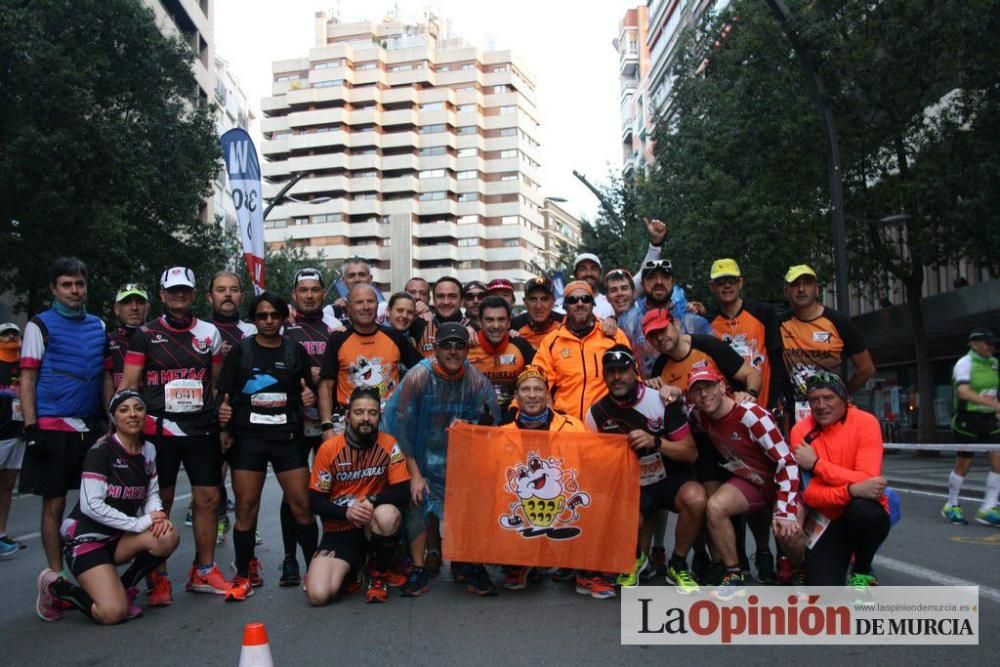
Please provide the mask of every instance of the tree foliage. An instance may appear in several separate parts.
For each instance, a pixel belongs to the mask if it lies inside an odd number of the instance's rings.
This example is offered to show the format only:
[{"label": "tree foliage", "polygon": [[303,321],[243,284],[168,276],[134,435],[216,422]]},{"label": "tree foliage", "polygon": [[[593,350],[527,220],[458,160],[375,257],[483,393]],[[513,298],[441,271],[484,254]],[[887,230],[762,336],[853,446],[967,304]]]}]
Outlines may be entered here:
[{"label": "tree foliage", "polygon": [[36,312],[48,298],[47,265],[59,255],[77,255],[90,267],[90,310],[106,312],[117,285],[131,280],[155,286],[160,272],[170,265],[187,265],[200,277],[225,264],[229,256],[218,225],[201,223],[198,216],[218,166],[219,151],[210,108],[199,102],[191,66],[195,56],[182,40],[161,35],[150,10],[133,0],[0,0],[0,135],[0,243],[5,251],[0,273],[0,291],[12,291],[18,309]]}]

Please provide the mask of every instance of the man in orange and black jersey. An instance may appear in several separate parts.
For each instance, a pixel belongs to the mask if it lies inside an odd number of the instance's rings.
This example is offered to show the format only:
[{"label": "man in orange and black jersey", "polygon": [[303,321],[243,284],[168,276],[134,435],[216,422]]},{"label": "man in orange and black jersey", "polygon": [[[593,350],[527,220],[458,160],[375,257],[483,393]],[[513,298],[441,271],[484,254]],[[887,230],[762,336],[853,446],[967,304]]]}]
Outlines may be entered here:
[{"label": "man in orange and black jersey", "polygon": [[[815,271],[807,265],[797,265],[789,268],[785,276],[784,292],[792,307],[792,311],[780,321],[781,355],[784,366],[786,413],[792,416],[795,423],[810,415],[805,393],[806,380],[816,372],[825,371],[836,373],[843,378],[850,396],[860,389],[875,372],[875,367],[863,336],[848,316],[826,307],[820,302],[820,290]],[[844,376],[845,362],[849,359],[855,368],[849,378]]]},{"label": "man in orange and black jersey", "polygon": [[511,324],[511,328],[518,332],[520,336],[536,349],[544,336],[553,331],[561,324],[565,317],[564,313],[554,311],[555,301],[555,292],[553,284],[549,278],[542,276],[536,276],[525,281],[523,301],[526,311],[514,317]]},{"label": "man in orange and black jersey", "polygon": [[[285,325],[284,336],[303,347],[309,357],[313,384],[318,386],[321,363],[331,333],[344,329],[341,322],[331,314],[324,312],[323,305],[327,292],[322,272],[314,268],[302,268],[294,274],[291,301],[295,307],[295,312],[291,323]],[[295,521],[289,505],[283,499],[280,511],[283,544],[285,552],[279,585],[283,587],[297,586],[300,582],[299,566],[295,555],[297,546],[295,535]],[[318,408],[303,406],[303,437],[301,441],[308,457],[308,450],[316,452],[322,441]]]},{"label": "man in orange and black jersey", "polygon": [[461,309],[463,290],[462,283],[454,277],[444,276],[434,283],[433,289],[434,305],[434,315],[428,319],[421,318],[425,323],[421,332],[415,338],[417,342],[417,348],[423,358],[432,358],[435,354],[435,338],[439,327],[446,322],[457,322],[470,331],[470,337],[476,335],[468,319],[464,317]]},{"label": "man in orange and black jersey", "polygon": [[379,326],[376,321],[377,298],[373,286],[361,283],[350,290],[347,303],[350,329],[332,333],[324,354],[320,374],[319,397],[321,424],[325,440],[333,436],[332,416],[335,406],[345,406],[355,388],[364,386],[377,388],[383,401],[387,401],[400,383],[400,363],[410,369],[422,360],[402,333],[390,327]]},{"label": "man in orange and black jersey", "polygon": [[380,397],[376,388],[363,386],[354,389],[349,396],[345,433],[326,439],[314,460],[309,489],[311,508],[323,521],[323,534],[318,548],[309,566],[306,588],[311,605],[323,605],[336,597],[346,576],[353,570],[357,570],[371,553],[371,569],[366,598],[368,602],[387,602],[389,568],[402,522],[401,510],[406,508],[411,500],[410,481],[406,458],[391,435],[377,430],[381,414]]},{"label": "man in orange and black jersey", "polygon": [[770,304],[742,299],[741,293],[744,283],[740,268],[734,259],[717,259],[711,266],[709,286],[718,304],[717,308],[710,310],[705,316],[709,321],[716,336],[731,346],[750,365],[761,372],[762,380],[760,391],[756,399],[757,404],[765,408],[770,407],[772,375],[771,353],[781,347],[777,319],[773,308]]},{"label": "man in orange and black jersey", "polygon": [[514,396],[515,384],[518,376],[525,366],[531,363],[535,354],[534,348],[523,339],[509,337],[511,305],[500,296],[488,296],[481,304],[479,309],[481,328],[477,335],[477,345],[471,348],[468,355],[469,362],[483,373],[493,385],[502,414],[506,413]]},{"label": "man in orange and black jersey", "polygon": [[[132,336],[146,323],[150,312],[150,307],[147,290],[142,285],[135,283],[129,283],[122,286],[117,292],[113,309],[120,325],[108,334],[108,345],[112,368],[111,372],[113,388],[117,388],[121,383],[126,356]],[[105,396],[105,400],[109,401],[110,397]]]}]

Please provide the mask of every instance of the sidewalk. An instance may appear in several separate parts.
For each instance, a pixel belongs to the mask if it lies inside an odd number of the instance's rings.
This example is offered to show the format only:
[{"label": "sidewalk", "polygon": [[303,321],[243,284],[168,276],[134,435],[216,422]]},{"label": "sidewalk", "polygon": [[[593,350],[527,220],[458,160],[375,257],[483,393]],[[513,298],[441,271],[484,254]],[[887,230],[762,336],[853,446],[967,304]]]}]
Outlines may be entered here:
[{"label": "sidewalk", "polygon": [[[892,453],[888,450],[883,460],[883,475],[893,487],[944,493],[948,492],[948,476],[954,465],[955,458],[952,453],[943,453],[937,457],[918,457],[915,452],[904,452]],[[972,468],[962,487],[962,496],[981,496],[985,490],[986,477],[989,470],[989,464],[984,454],[976,454]]]}]

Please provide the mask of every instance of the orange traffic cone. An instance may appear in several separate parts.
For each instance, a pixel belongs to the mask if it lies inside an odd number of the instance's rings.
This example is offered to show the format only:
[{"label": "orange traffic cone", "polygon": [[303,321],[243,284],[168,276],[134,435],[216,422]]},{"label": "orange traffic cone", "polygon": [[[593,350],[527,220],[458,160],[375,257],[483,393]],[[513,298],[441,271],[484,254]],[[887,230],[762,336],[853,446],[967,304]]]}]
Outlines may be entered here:
[{"label": "orange traffic cone", "polygon": [[244,629],[242,645],[238,667],[273,667],[273,662],[266,630],[263,623],[248,623]]}]

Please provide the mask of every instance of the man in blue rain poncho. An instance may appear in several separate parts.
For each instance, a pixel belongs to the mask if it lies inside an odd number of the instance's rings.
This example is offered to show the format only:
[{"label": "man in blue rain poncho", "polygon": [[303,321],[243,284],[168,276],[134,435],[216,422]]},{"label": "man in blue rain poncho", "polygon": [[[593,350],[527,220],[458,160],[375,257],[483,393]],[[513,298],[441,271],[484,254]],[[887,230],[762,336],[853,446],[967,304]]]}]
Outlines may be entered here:
[{"label": "man in blue rain poncho", "polygon": [[[407,512],[406,526],[413,564],[408,581],[401,591],[404,596],[418,596],[429,589],[429,575],[425,567],[425,549],[428,539],[428,517],[440,520],[443,516],[448,435],[446,429],[457,420],[487,425],[499,423],[500,413],[495,391],[487,377],[467,362],[469,339],[467,330],[459,323],[448,322],[441,325],[436,335],[434,356],[424,360],[408,372],[387,405],[381,428],[395,437],[408,460],[414,506]],[[457,581],[466,581],[469,591],[481,595],[496,595],[496,588],[482,564],[467,564],[453,569]]]}]

